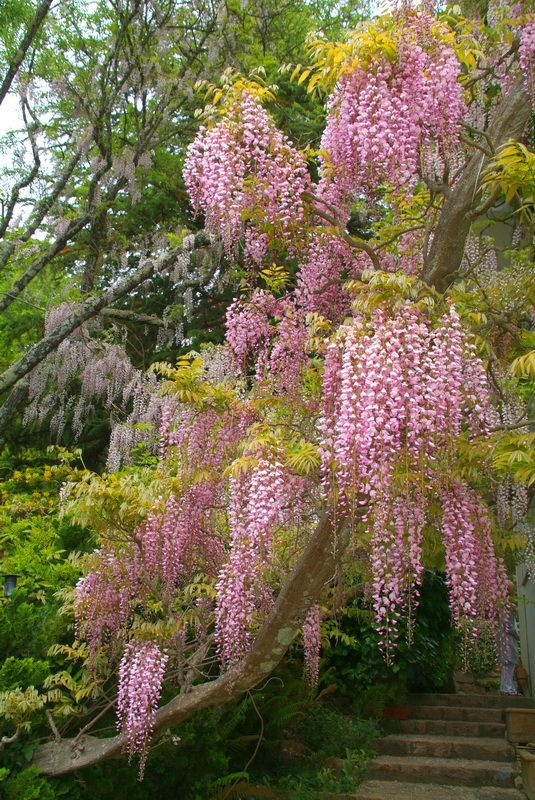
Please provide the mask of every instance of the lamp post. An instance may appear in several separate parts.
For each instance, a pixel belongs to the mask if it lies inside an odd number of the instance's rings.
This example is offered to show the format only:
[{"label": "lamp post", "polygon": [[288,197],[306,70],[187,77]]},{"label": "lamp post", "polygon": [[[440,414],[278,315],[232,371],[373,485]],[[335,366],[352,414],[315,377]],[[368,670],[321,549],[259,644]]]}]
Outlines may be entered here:
[{"label": "lamp post", "polygon": [[0,576],[4,578],[4,595],[7,599],[11,596],[16,586],[19,575],[17,574],[0,573]]}]

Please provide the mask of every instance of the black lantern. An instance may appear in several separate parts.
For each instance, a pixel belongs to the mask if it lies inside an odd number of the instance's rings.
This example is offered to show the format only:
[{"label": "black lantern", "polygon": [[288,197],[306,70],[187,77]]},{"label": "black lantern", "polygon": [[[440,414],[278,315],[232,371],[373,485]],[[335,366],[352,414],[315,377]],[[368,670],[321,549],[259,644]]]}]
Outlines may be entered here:
[{"label": "black lantern", "polygon": [[4,579],[4,593],[5,597],[9,598],[12,594],[16,586],[19,575],[17,574],[11,574],[3,573],[2,576]]}]

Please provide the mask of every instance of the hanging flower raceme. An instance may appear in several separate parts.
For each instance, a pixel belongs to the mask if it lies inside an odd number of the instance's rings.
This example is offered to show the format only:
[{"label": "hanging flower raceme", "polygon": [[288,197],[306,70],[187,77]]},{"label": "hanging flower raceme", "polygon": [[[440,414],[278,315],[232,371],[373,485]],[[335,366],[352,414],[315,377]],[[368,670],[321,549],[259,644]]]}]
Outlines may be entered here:
[{"label": "hanging flower raceme", "polygon": [[405,6],[398,12],[398,25],[392,38],[392,31],[378,31],[378,38],[390,39],[388,49],[377,46],[370,53],[365,50],[346,66],[328,103],[329,116],[322,140],[323,159],[320,191],[326,199],[341,209],[347,209],[353,198],[362,193],[369,194],[385,183],[397,190],[414,182],[419,174],[421,149],[431,141],[445,147],[457,138],[460,122],[466,110],[459,81],[460,67],[447,29],[426,11],[412,11]]},{"label": "hanging flower raceme", "polygon": [[519,58],[520,66],[533,102],[535,103],[535,16],[531,16],[520,31]]},{"label": "hanging flower raceme", "polygon": [[178,585],[184,585],[195,572],[202,572],[208,575],[217,575],[223,556],[223,552],[220,542],[213,534],[211,522],[212,508],[219,498],[220,487],[204,480],[188,488],[180,498],[170,497],[163,513],[151,516],[136,532],[137,545],[134,554],[135,574],[139,575],[139,583],[142,587],[141,598],[144,592],[148,597],[153,587],[161,587],[164,601],[169,602]]},{"label": "hanging flower raceme", "polygon": [[[184,172],[184,180],[195,210],[205,215],[206,228],[221,235],[227,251],[247,233],[245,240],[246,253],[252,262],[260,263],[267,247],[267,234],[284,237],[298,228],[303,216],[302,193],[310,187],[306,161],[276,126],[258,100],[245,91],[233,101],[227,115],[212,128],[202,127],[193,143],[189,146]],[[246,225],[243,219],[254,209],[255,218],[261,227]]]},{"label": "hanging flower raceme", "polygon": [[142,779],[154,727],[155,716],[159,699],[168,656],[152,641],[132,641],[127,644],[119,669],[119,689],[117,701],[118,718],[117,726],[125,738],[125,749],[131,758],[135,754],[140,756],[139,774]]},{"label": "hanging flower raceme", "polygon": [[494,627],[495,637],[499,639],[499,615],[506,608],[508,592],[506,571],[503,564],[496,556],[492,540],[488,510],[475,493],[463,483],[454,482],[443,491],[441,497],[443,512],[442,527],[446,558],[446,572],[452,612],[455,625],[463,633],[465,650],[468,644],[477,636],[482,623],[489,624]]},{"label": "hanging flower raceme", "polygon": [[137,592],[137,576],[133,570],[132,560],[122,554],[119,558],[110,548],[103,548],[94,552],[96,563],[92,570],[77,583],[75,591],[75,604],[76,632],[77,637],[87,639],[91,661],[93,661],[98,649],[102,645],[112,643],[124,631],[130,618],[133,599]]},{"label": "hanging flower raceme", "polygon": [[423,528],[426,521],[427,503],[423,492],[407,490],[402,497],[392,497],[385,493],[373,505],[371,525],[372,530],[371,559],[373,575],[373,598],[376,617],[376,625],[379,636],[379,645],[388,663],[400,635],[400,623],[406,619],[408,643],[411,644],[414,621],[414,612],[417,606],[423,570],[422,557]]},{"label": "hanging flower raceme", "polygon": [[378,310],[370,327],[357,319],[341,328],[337,339],[329,347],[325,363],[324,408],[321,422],[324,475],[335,474],[338,490],[351,489],[374,498],[376,492],[389,483],[399,460],[411,468],[428,468],[437,452],[460,434],[463,421],[475,432],[485,431],[488,396],[484,369],[462,327],[454,308],[442,318],[436,328],[415,308],[406,306],[392,316]]},{"label": "hanging flower raceme", "polygon": [[227,312],[227,341],[241,372],[246,373],[254,367],[256,381],[260,382],[269,379],[272,387],[279,391],[290,391],[297,385],[300,374],[307,363],[306,345],[308,338],[307,328],[302,314],[295,302],[286,298],[278,299],[263,290],[257,292],[246,302],[235,300]]},{"label": "hanging flower raceme", "polygon": [[94,553],[95,566],[77,585],[75,593],[75,608],[78,636],[87,640],[92,660],[102,645],[112,649],[118,646],[136,609],[148,603],[156,592],[166,605],[170,603],[177,588],[187,583],[195,573],[216,577],[224,560],[224,550],[219,538],[214,535],[211,517],[214,505],[220,501],[221,483],[204,481],[188,487],[180,498],[170,497],[162,512],[153,514],[136,530],[131,540],[114,548],[110,545]]},{"label": "hanging flower raceme", "polygon": [[274,296],[262,290],[254,293],[247,303],[236,300],[228,307],[226,318],[226,340],[233,354],[240,369],[245,373],[248,360],[251,356],[255,360],[270,341],[272,334],[272,326],[270,321],[276,312],[278,302]]},{"label": "hanging flower raceme", "polygon": [[398,637],[400,620],[404,616],[409,618],[409,633],[422,573],[422,532],[427,519],[428,498],[436,481],[436,460],[454,452],[457,439],[464,427],[475,434],[486,430],[488,393],[483,366],[479,361],[454,309],[442,317],[437,327],[417,309],[407,305],[392,316],[379,309],[369,325],[358,319],[344,326],[328,349],[325,361],[323,409],[321,421],[323,481],[334,505],[333,513],[355,513],[362,504],[367,506],[367,524],[372,536],[373,595],[377,623],[386,657]]},{"label": "hanging flower raceme", "polygon": [[297,275],[296,298],[299,306],[305,313],[316,312],[328,319],[339,320],[350,311],[350,296],[343,289],[343,281],[355,276],[365,266],[369,266],[369,262],[362,264],[358,253],[344,240],[339,237],[325,233],[311,235]]},{"label": "hanging flower raceme", "polygon": [[278,527],[282,526],[292,516],[291,501],[291,491],[284,468],[278,463],[262,459],[243,475],[230,478],[230,516],[231,550],[228,562],[221,571],[217,585],[216,634],[219,656],[226,665],[237,662],[247,651],[251,636],[251,626],[256,612],[265,612],[271,604],[271,593],[265,581],[265,570],[269,566],[273,539]]}]

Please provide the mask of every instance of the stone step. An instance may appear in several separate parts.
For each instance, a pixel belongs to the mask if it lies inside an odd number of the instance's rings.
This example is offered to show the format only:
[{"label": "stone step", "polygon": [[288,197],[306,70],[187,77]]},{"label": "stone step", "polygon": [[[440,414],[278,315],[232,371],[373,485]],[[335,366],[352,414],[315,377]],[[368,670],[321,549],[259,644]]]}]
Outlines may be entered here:
[{"label": "stone step", "polygon": [[532,699],[524,696],[508,695],[501,695],[495,692],[483,694],[441,693],[420,693],[410,694],[408,702],[410,706],[455,706],[489,708],[501,708],[510,707],[533,708],[534,704]]},{"label": "stone step", "polygon": [[495,722],[499,723],[504,721],[504,714],[503,709],[499,708],[466,707],[458,706],[420,705],[409,708],[409,717],[415,719],[435,719],[474,722]]},{"label": "stone step", "polygon": [[398,723],[400,732],[404,733],[452,736],[479,737],[494,737],[504,739],[506,734],[506,727],[504,723],[500,722],[476,722],[449,720],[409,719]]},{"label": "stone step", "polygon": [[464,759],[449,759],[428,757],[383,755],[376,758],[370,766],[369,775],[371,779],[419,783],[432,783],[461,786],[493,786],[503,788],[515,788],[515,777],[519,774],[511,764],[487,760],[476,761]]},{"label": "stone step", "polygon": [[513,788],[503,789],[495,787],[463,787],[421,783],[422,784],[369,780],[362,784],[355,793],[339,795],[337,800],[526,800],[525,795],[521,792]]},{"label": "stone step", "polygon": [[515,755],[515,750],[507,741],[497,738],[411,734],[392,734],[377,741],[376,745],[379,752],[384,755],[407,756],[427,756],[437,758],[473,760],[478,759],[486,761],[513,762]]}]

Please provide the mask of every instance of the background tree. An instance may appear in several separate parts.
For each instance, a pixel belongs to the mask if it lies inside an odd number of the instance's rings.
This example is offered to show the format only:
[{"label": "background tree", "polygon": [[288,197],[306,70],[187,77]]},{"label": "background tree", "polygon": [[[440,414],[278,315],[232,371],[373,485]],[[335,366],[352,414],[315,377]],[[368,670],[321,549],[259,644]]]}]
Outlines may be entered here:
[{"label": "background tree", "polygon": [[[57,437],[72,420],[72,398],[82,367],[103,356],[107,346],[127,343],[123,363],[132,360],[133,368],[148,368],[155,348],[162,356],[186,337],[185,325],[197,337],[220,340],[222,312],[232,290],[225,282],[217,252],[183,253],[180,247],[185,225],[191,223],[188,202],[180,178],[184,149],[195,128],[193,87],[197,79],[215,77],[222,65],[250,69],[263,57],[271,78],[279,61],[301,54],[305,35],[315,22],[331,31],[342,23],[331,15],[332,6],[320,3],[313,13],[306,3],[278,9],[271,5],[131,2],[96,5],[91,11],[77,4],[62,3],[45,20],[47,43],[35,33],[31,6],[20,6],[18,34],[26,49],[23,61],[6,49],[6,81],[16,63],[16,91],[20,99],[22,129],[4,135],[4,148],[14,156],[4,171],[1,234],[3,336],[6,342],[0,390],[5,400],[0,416],[3,432],[23,399],[31,404],[27,419],[50,422]],[[65,375],[67,357],[55,356],[58,347],[83,323],[95,317],[84,363],[71,364],[72,374]],[[44,315],[63,303],[62,326],[39,338]],[[286,81],[293,102],[281,98],[281,108],[296,109],[295,88]],[[96,453],[106,443],[101,434],[87,433]],[[199,321],[191,318],[198,305]],[[57,371],[64,371],[57,386]],[[75,425],[80,436],[80,418]]]}]

